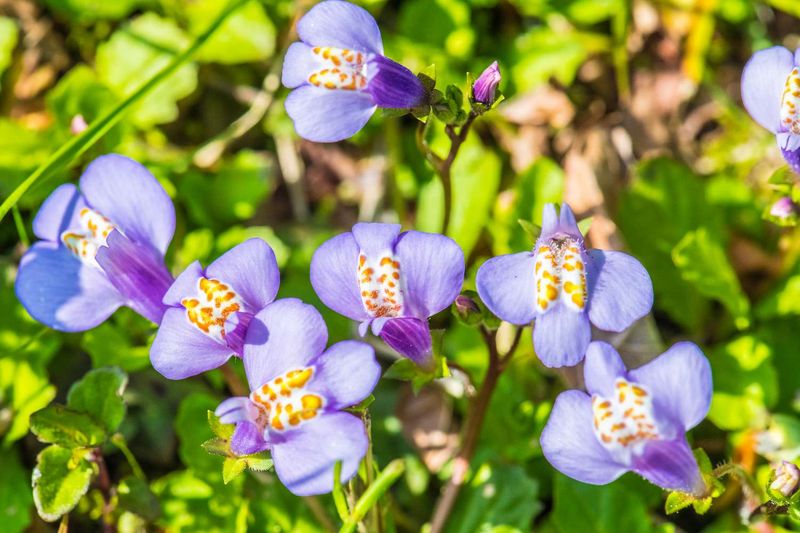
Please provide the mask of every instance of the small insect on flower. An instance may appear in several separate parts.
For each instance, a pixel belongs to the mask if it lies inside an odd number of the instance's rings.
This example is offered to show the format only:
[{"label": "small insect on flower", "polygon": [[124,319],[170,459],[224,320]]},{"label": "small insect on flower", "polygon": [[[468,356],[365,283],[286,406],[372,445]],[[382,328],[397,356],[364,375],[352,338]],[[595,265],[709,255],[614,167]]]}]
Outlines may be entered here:
[{"label": "small insect on flower", "polygon": [[495,61],[487,67],[473,84],[473,94],[476,101],[486,105],[491,106],[495,101],[497,88],[501,80],[501,76],[497,61]]},{"label": "small insect on flower", "polygon": [[282,83],[293,90],[287,98],[285,105],[287,113],[293,120],[297,133],[302,137],[315,142],[335,142],[352,136],[363,127],[377,108],[411,109],[422,104],[426,96],[424,87],[415,75],[404,66],[384,57],[381,33],[374,18],[364,9],[345,1],[327,0],[316,5],[297,22],[297,32],[301,40],[290,46],[284,59]]},{"label": "small insect on flower", "polygon": [[587,249],[569,205],[563,204],[559,218],[552,203],[544,207],[542,229],[533,251],[495,257],[485,262],[477,272],[476,283],[479,295],[488,308],[501,319],[514,324],[525,325],[536,319],[533,336],[535,350],[542,363],[549,367],[573,366],[582,360],[591,337],[590,323],[604,331],[621,332],[650,311],[653,301],[653,289],[649,275],[639,261],[622,252]]},{"label": "small insect on flower", "polygon": [[709,362],[696,345],[686,342],[677,343],[664,353],[637,369],[627,371],[621,358],[611,345],[603,342],[592,342],[587,350],[584,373],[587,392],[572,390],[561,393],[557,398],[540,440],[545,458],[560,472],[581,482],[599,485],[610,483],[630,470],[664,489],[685,492],[700,497],[708,490],[684,433],[701,422],[709,410],[712,392],[712,378]]},{"label": "small insect on flower", "polygon": [[128,306],[149,320],[159,324],[165,309],[161,299],[173,280],[162,259],[174,233],[175,213],[171,200],[154,176],[139,163],[121,155],[110,154],[96,158],[86,169],[80,179],[80,190],[73,184],[62,184],[45,200],[33,223],[34,234],[40,238],[22,258],[15,286],[17,296],[28,312],[39,322],[60,331],[84,331],[103,323],[120,305]]},{"label": "small insect on flower", "polygon": [[776,135],[778,144],[786,161],[795,172],[800,173],[800,96],[800,49],[794,54],[781,46],[777,46],[756,52],[744,67],[741,83],[741,92],[744,105],[753,119],[763,127]]},{"label": "small insect on flower", "polygon": [[380,377],[381,369],[370,346],[360,341],[345,341],[335,344],[326,350],[327,330],[321,315],[311,306],[296,299],[283,299],[275,302],[256,315],[247,334],[244,347],[244,366],[251,392],[250,396],[231,398],[221,403],[215,412],[222,423],[237,424],[231,442],[231,450],[240,456],[270,450],[278,478],[296,495],[310,495],[330,492],[333,487],[333,472],[336,461],[342,461],[341,482],[346,482],[355,474],[369,444],[363,422],[360,418],[342,410],[360,402],[370,395]]},{"label": "small insect on flower", "polygon": [[280,275],[274,252],[267,243],[260,239],[252,238],[236,246],[221,256],[204,270],[198,260],[191,264],[178,277],[163,297],[163,303],[169,306],[151,347],[150,358],[155,369],[169,379],[183,379],[221,366],[232,356],[242,356],[244,339],[253,316],[274,301],[279,287]]},{"label": "small insect on flower", "polygon": [[433,362],[428,318],[451,305],[461,290],[465,266],[463,252],[453,240],[442,235],[414,231],[400,232],[400,224],[359,223],[349,232],[333,238],[321,245],[314,254],[311,265],[311,283],[323,303],[338,313],[360,322],[359,332],[363,337],[369,327],[391,347],[427,369]]}]

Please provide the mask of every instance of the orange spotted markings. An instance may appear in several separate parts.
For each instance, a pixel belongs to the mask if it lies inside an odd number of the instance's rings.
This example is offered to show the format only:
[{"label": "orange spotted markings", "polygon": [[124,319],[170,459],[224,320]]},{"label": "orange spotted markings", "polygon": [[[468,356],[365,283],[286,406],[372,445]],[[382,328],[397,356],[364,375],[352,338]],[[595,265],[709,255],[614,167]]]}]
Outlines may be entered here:
[{"label": "orange spotted markings", "polygon": [[403,308],[403,294],[400,284],[401,278],[399,261],[394,258],[390,251],[380,255],[376,258],[369,258],[362,252],[359,256],[357,272],[362,302],[369,315],[376,318],[381,317],[396,317],[401,315]]},{"label": "orange spotted markings", "polygon": [[364,54],[353,50],[331,47],[317,47],[312,48],[312,52],[322,67],[312,72],[307,79],[310,84],[327,89],[356,90],[364,89],[367,85],[366,66],[366,59]]},{"label": "orange spotted markings", "polygon": [[534,271],[536,307],[538,312],[545,313],[559,298],[570,309],[574,311],[584,311],[587,294],[585,267],[579,247],[575,243],[568,240],[559,241],[554,239],[548,244],[541,244],[536,251]]},{"label": "orange spotted markings", "polygon": [[235,291],[226,284],[218,280],[201,277],[198,281],[197,296],[193,298],[184,298],[181,302],[186,310],[186,315],[189,321],[202,332],[220,342],[225,342],[225,324],[231,314],[241,310],[241,301]]},{"label": "orange spotted markings", "polygon": [[615,383],[614,394],[613,398],[607,398],[597,395],[592,396],[593,424],[595,434],[602,445],[613,452],[632,452],[638,454],[647,442],[661,438],[659,431],[653,417],[652,397],[645,387],[639,384],[630,382],[623,378],[618,378]]},{"label": "orange spotted markings", "polygon": [[277,377],[253,391],[250,396],[251,401],[260,407],[267,421],[267,425],[273,430],[280,431],[295,427],[318,416],[319,412],[324,406],[324,400],[320,395],[307,391],[305,387],[312,378],[315,370],[312,366],[288,371]]},{"label": "orange spotted markings", "polygon": [[781,109],[781,124],[794,134],[800,135],[800,69],[796,66],[787,78],[784,91],[782,96]]},{"label": "orange spotted markings", "polygon": [[79,213],[80,228],[64,231],[61,235],[61,239],[65,246],[77,257],[84,262],[98,266],[95,257],[99,248],[106,245],[107,236],[116,228],[109,219],[99,213],[84,206]]}]

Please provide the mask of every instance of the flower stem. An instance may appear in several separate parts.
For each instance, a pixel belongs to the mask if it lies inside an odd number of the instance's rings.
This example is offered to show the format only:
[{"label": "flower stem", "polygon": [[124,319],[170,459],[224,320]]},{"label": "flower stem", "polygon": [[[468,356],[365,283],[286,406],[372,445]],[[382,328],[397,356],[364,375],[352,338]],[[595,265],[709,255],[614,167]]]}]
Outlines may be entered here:
[{"label": "flower stem", "polygon": [[489,362],[485,376],[480,388],[469,409],[466,423],[463,431],[460,450],[454,460],[453,473],[435,505],[431,523],[430,533],[441,533],[456,502],[461,487],[465,480],[469,465],[477,447],[484,419],[499,378],[518,344],[522,329],[520,328],[510,350],[502,356],[498,353],[497,345],[496,332],[488,330],[485,326],[481,326],[481,331],[489,352]]},{"label": "flower stem", "polygon": [[417,132],[417,143],[418,147],[439,177],[444,191],[444,207],[442,233],[446,234],[449,226],[452,204],[452,190],[451,169],[461,147],[466,139],[473,122],[479,116],[472,110],[465,122],[457,131],[456,126],[449,124],[445,126],[445,131],[451,143],[447,156],[443,159],[433,152],[426,140],[427,134],[432,119],[430,115],[425,123],[420,123]]},{"label": "flower stem", "polygon": [[233,367],[230,360],[220,367],[225,382],[230,392],[236,396],[249,396],[250,392],[248,387],[239,376]]},{"label": "flower stem", "polygon": [[349,519],[345,522],[340,530],[340,533],[352,533],[356,528],[358,524],[375,505],[383,495],[405,471],[405,461],[402,459],[396,459],[387,465],[384,469],[377,477],[374,483],[369,486],[358,500]]},{"label": "flower stem", "polygon": [[103,529],[104,533],[111,533],[116,532],[116,528],[111,517],[113,511],[112,506],[112,493],[113,489],[107,467],[102,452],[99,448],[94,448],[92,455],[92,460],[97,465],[98,469],[97,486],[100,491],[104,503],[102,511]]},{"label": "flower stem", "polygon": [[146,477],[143,470],[128,446],[125,437],[120,433],[116,433],[111,438],[111,442],[122,452],[129,464],[134,475],[139,479],[143,481],[147,481]]}]

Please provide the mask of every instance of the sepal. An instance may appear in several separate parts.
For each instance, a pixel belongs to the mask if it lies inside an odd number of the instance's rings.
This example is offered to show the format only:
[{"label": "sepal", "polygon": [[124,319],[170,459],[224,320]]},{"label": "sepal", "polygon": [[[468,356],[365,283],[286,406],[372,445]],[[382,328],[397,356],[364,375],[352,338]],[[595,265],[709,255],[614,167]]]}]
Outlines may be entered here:
[{"label": "sepal", "polygon": [[706,513],[710,508],[714,500],[724,492],[725,488],[721,481],[717,478],[728,473],[724,470],[720,471],[713,469],[711,462],[704,450],[699,448],[692,451],[700,469],[701,475],[706,487],[705,493],[701,496],[696,496],[688,493],[677,491],[671,491],[668,495],[665,504],[665,513],[672,514],[691,505],[696,513],[701,515]]}]

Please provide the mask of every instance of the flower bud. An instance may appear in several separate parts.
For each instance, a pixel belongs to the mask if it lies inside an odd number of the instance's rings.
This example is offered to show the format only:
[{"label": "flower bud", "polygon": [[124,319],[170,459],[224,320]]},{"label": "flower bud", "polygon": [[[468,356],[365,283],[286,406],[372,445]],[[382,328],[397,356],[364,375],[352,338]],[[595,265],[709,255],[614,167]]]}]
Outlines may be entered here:
[{"label": "flower bud", "polygon": [[483,104],[490,106],[495,102],[496,96],[496,90],[501,80],[501,76],[497,60],[487,67],[473,84],[473,95],[475,100]]},{"label": "flower bud", "polygon": [[793,463],[784,460],[775,470],[775,476],[769,487],[771,491],[778,493],[786,498],[791,497],[798,489],[798,485],[800,482],[800,469]]},{"label": "flower bud", "polygon": [[452,310],[454,315],[463,323],[469,325],[474,325],[480,323],[482,319],[482,313],[480,307],[473,298],[474,293],[468,291],[457,296],[454,302]]},{"label": "flower bud", "polygon": [[785,196],[778,199],[770,208],[770,215],[780,219],[787,219],[797,214],[797,207],[790,197]]},{"label": "flower bud", "polygon": [[88,128],[88,124],[84,118],[81,114],[77,114],[71,119],[70,126],[70,131],[73,135],[77,135],[81,133]]}]

